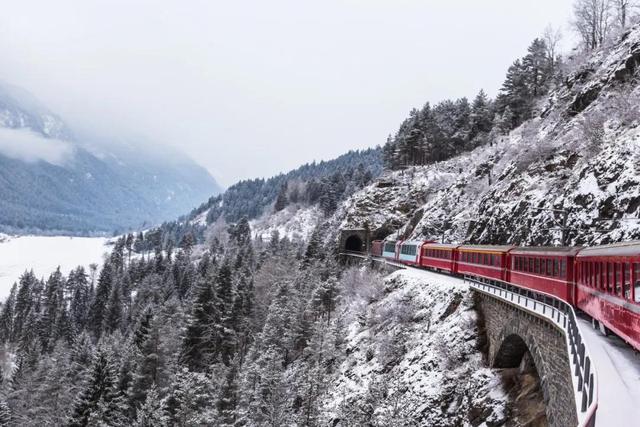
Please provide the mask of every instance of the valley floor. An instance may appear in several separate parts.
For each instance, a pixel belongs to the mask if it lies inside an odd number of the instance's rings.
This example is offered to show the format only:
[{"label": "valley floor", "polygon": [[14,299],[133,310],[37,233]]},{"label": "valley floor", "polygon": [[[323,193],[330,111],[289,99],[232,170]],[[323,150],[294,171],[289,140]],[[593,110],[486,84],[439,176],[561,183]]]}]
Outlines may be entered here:
[{"label": "valley floor", "polygon": [[63,274],[67,274],[71,270],[80,265],[87,269],[91,263],[101,264],[104,253],[110,250],[105,246],[109,239],[102,237],[36,236],[11,236],[0,234],[0,300],[4,300],[9,294],[12,286],[28,268],[33,270],[37,278],[46,277],[60,267]]}]

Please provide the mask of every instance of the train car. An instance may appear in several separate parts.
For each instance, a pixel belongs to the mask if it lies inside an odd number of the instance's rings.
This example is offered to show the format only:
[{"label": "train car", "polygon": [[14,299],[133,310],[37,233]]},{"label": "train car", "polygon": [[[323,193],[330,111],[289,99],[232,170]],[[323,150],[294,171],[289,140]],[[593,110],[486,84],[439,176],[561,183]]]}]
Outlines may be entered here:
[{"label": "train car", "polygon": [[405,264],[412,265],[420,265],[420,259],[421,249],[424,243],[423,241],[418,241],[414,240],[412,241],[409,240],[401,242],[399,250],[397,260]]},{"label": "train car", "polygon": [[374,257],[382,257],[383,249],[384,242],[380,240],[375,240],[371,242],[371,255]]},{"label": "train car", "polygon": [[392,260],[398,260],[398,253],[401,241],[391,240],[385,240],[383,243],[383,248],[382,257]]},{"label": "train car", "polygon": [[457,273],[462,274],[473,275],[490,279],[505,281],[509,281],[508,266],[507,262],[509,253],[515,246],[464,245],[457,248],[458,253],[456,262]]},{"label": "train car", "polygon": [[576,282],[576,306],[591,316],[599,325],[604,332],[606,327],[625,340],[635,348],[640,351],[640,241],[636,241],[582,249],[577,255],[575,260]]},{"label": "train car", "polygon": [[457,273],[456,263],[459,245],[453,244],[425,243],[422,247],[420,261],[420,265],[423,267],[430,268],[435,270],[448,272],[451,273]]},{"label": "train car", "polygon": [[574,305],[575,298],[574,279],[574,259],[581,249],[576,247],[517,247],[509,252],[509,282],[520,286],[550,294]]}]

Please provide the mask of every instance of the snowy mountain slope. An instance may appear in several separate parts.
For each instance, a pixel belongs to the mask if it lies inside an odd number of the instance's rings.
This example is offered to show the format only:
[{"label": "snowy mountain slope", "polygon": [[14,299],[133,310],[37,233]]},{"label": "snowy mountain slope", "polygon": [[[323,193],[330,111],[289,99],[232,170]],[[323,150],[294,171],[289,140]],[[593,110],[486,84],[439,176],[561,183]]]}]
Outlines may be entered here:
[{"label": "snowy mountain slope", "polygon": [[406,425],[425,426],[474,425],[502,425],[509,411],[507,394],[503,391],[498,373],[484,367],[482,355],[477,349],[476,313],[472,308],[472,298],[462,281],[433,273],[405,270],[391,274],[385,280],[385,288],[382,296],[359,312],[356,304],[352,304],[343,315],[352,320],[345,325],[346,331],[345,343],[347,355],[337,368],[336,376],[323,398],[325,425]]},{"label": "snowy mountain slope", "polygon": [[134,140],[118,140],[108,137],[74,133],[64,121],[38,102],[34,97],[22,89],[0,83],[0,230],[12,233],[58,233],[87,234],[137,227],[145,223],[157,223],[174,217],[220,190],[208,172],[184,156],[174,153],[162,153],[159,147],[143,148]]},{"label": "snowy mountain slope", "polygon": [[430,165],[391,173],[358,193],[340,207],[333,220],[337,227],[362,227],[366,222],[379,238],[396,231],[407,237],[441,238],[444,230],[446,240],[484,243],[547,244],[560,243],[563,214],[548,209],[567,211],[567,244],[593,244],[640,238],[640,222],[630,218],[638,218],[640,210],[640,86],[636,68],[640,57],[640,27],[634,27],[616,46],[607,51],[598,51],[564,80],[539,106],[540,115],[494,142],[448,160]]},{"label": "snowy mountain slope", "polygon": [[290,205],[280,211],[272,213],[264,214],[258,219],[250,221],[250,225],[254,236],[258,236],[266,241],[270,239],[273,233],[277,232],[280,238],[286,237],[290,240],[295,241],[308,241],[309,238],[314,228],[323,217],[322,213],[318,206],[308,206]]}]

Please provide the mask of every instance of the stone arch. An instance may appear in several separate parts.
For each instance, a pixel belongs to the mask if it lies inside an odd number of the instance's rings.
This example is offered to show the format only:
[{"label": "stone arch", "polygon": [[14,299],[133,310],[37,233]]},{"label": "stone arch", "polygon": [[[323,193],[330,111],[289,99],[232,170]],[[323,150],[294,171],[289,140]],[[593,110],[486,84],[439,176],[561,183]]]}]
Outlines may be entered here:
[{"label": "stone arch", "polygon": [[364,243],[362,239],[356,234],[352,234],[346,238],[344,246],[345,251],[349,251],[362,252],[364,251]]},{"label": "stone arch", "polygon": [[494,347],[491,352],[491,366],[497,368],[510,368],[517,367],[528,352],[531,356],[535,368],[540,378],[544,396],[546,401],[549,395],[547,384],[547,378],[546,367],[542,353],[536,339],[527,326],[527,320],[518,318],[515,318],[506,323],[494,343]]},{"label": "stone arch", "polygon": [[487,358],[491,367],[504,368],[512,366],[519,361],[523,364],[515,368],[521,371],[525,369],[537,373],[542,401],[545,405],[546,416],[549,426],[560,427],[578,424],[572,377],[573,373],[566,345],[566,338],[564,332],[548,321],[528,312],[513,304],[482,293],[478,293],[478,306],[483,317],[483,324],[489,344]]},{"label": "stone arch", "polygon": [[520,365],[525,355],[529,350],[525,341],[518,334],[511,334],[505,337],[496,353],[493,362],[493,366],[496,368],[515,368]]},{"label": "stone arch", "polygon": [[506,324],[498,336],[495,342],[495,347],[491,353],[493,355],[491,359],[492,367],[508,369],[519,368],[521,371],[525,366],[535,372],[539,381],[539,385],[542,392],[542,398],[546,408],[546,412],[547,420],[551,421],[549,425],[558,425],[550,420],[554,420],[549,403],[551,392],[549,380],[547,373],[547,367],[543,355],[535,337],[527,327],[527,322],[520,319],[510,319],[511,321]]}]

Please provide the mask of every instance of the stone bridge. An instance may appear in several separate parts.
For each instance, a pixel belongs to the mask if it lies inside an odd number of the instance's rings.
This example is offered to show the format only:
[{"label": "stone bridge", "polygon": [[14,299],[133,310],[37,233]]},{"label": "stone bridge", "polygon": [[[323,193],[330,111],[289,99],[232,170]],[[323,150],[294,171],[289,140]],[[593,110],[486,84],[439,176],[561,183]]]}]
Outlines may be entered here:
[{"label": "stone bridge", "polygon": [[478,308],[484,316],[486,332],[489,343],[489,362],[493,368],[516,368],[526,363],[525,356],[530,355],[539,377],[546,407],[546,415],[550,426],[574,426],[578,424],[571,365],[564,331],[545,319],[522,310],[517,305],[494,298],[488,294],[478,293]]},{"label": "stone bridge", "polygon": [[488,353],[489,362],[493,368],[516,368],[533,363],[540,380],[548,424],[554,427],[577,426],[594,427],[597,406],[597,381],[590,357],[583,342],[572,307],[568,304],[551,296],[534,292],[505,283],[464,277],[476,294],[477,307],[483,317],[489,346]]},{"label": "stone bridge", "polygon": [[[476,294],[478,311],[482,314],[488,342],[488,356],[491,367],[499,369],[503,368],[534,367],[540,379],[547,421],[551,427],[565,427],[569,426],[594,427],[597,404],[597,380],[575,319],[575,314],[570,306],[562,301],[502,282],[494,282],[466,277],[465,280]],[[364,254],[354,253],[356,246],[346,245],[349,239],[365,241],[367,237],[352,231],[341,234],[341,254],[355,262],[369,262],[380,267],[404,268],[404,266],[381,259],[371,258]]]}]

